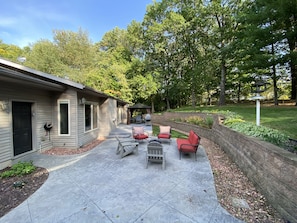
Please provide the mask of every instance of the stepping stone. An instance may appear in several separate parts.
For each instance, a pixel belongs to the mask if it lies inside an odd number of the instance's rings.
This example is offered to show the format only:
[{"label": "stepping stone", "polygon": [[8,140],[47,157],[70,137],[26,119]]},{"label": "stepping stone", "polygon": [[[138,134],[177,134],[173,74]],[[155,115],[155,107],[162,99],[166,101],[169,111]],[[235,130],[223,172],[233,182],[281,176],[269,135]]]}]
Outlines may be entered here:
[{"label": "stepping stone", "polygon": [[238,207],[243,208],[250,209],[250,208],[247,202],[243,199],[236,198],[232,198],[232,204],[234,207]]}]

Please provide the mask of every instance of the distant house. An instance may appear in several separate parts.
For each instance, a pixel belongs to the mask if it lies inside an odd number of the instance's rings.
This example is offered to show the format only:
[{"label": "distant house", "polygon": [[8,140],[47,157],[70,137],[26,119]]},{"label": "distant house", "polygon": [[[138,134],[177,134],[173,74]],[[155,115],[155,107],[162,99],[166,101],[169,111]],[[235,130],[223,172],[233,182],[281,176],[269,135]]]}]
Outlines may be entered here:
[{"label": "distant house", "polygon": [[35,70],[0,58],[0,169],[7,167],[23,156],[36,151],[57,147],[68,148],[78,148],[100,137],[106,137],[117,124],[122,123],[127,123],[127,103],[121,100],[114,98],[78,83]]}]

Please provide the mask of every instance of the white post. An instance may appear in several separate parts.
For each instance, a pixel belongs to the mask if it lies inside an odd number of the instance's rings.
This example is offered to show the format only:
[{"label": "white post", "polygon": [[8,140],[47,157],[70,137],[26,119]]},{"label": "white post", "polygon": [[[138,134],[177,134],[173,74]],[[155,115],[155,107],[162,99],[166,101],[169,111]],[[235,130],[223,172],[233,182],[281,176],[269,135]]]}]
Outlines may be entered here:
[{"label": "white post", "polygon": [[256,125],[259,126],[260,126],[260,99],[257,99],[256,102]]}]

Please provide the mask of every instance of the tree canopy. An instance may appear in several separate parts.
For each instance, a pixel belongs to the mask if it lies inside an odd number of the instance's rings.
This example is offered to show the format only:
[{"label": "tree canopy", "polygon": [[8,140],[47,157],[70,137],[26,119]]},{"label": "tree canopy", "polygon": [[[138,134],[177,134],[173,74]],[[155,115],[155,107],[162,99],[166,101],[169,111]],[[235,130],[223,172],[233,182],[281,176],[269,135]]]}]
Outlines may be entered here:
[{"label": "tree canopy", "polygon": [[93,43],[90,39],[88,33],[81,28],[76,32],[64,30],[53,30],[53,41],[42,39],[22,49],[17,46],[6,44],[0,40],[0,56],[36,69],[55,75],[68,78],[129,102],[150,104],[158,110],[163,110],[186,105],[192,105],[217,103],[223,106],[228,100],[237,101],[251,97],[250,86],[257,79],[265,80],[271,85],[269,93],[277,106],[279,98],[289,98],[297,101],[297,90],[297,2],[293,0],[219,0],[215,1],[201,0],[163,0],[154,2],[148,6],[142,22],[131,21],[126,30],[116,27],[105,34],[100,42]]}]

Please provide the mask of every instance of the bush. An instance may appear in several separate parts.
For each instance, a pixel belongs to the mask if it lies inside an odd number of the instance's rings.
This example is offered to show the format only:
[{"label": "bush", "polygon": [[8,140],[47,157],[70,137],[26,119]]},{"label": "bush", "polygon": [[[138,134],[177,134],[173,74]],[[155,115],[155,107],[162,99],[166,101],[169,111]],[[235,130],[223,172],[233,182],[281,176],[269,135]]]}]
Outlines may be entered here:
[{"label": "bush", "polygon": [[232,129],[241,133],[251,136],[259,138],[263,140],[271,143],[278,146],[282,147],[286,144],[288,140],[288,136],[287,136],[279,131],[274,129],[269,128],[264,126],[256,126],[255,124],[247,122],[235,122],[231,123],[231,121],[227,126]]},{"label": "bush", "polygon": [[173,120],[173,121],[177,121],[190,123],[196,125],[207,128],[212,128],[213,122],[213,117],[211,116],[207,116],[204,118],[203,118],[199,116],[189,116],[191,117],[183,118],[178,118]]},{"label": "bush", "polygon": [[35,171],[36,169],[35,165],[34,167],[32,160],[31,162],[18,162],[18,163],[13,165],[9,170],[3,172],[0,176],[2,178],[6,178],[16,176],[21,176],[29,174]]}]

